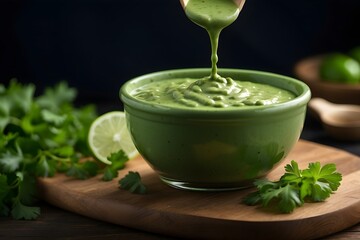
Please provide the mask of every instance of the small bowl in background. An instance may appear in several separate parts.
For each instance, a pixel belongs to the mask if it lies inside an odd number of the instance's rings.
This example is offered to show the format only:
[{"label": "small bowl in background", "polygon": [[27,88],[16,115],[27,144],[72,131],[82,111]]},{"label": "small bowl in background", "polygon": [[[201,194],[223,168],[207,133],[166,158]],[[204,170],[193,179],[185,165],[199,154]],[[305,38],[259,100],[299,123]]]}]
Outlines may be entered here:
[{"label": "small bowl in background", "polygon": [[310,87],[313,97],[317,97],[322,98],[334,103],[347,104],[360,104],[360,84],[350,84],[332,83],[324,81],[320,78],[319,73],[319,68],[324,55],[319,55],[303,59],[296,64],[294,69],[296,77],[306,83]]}]

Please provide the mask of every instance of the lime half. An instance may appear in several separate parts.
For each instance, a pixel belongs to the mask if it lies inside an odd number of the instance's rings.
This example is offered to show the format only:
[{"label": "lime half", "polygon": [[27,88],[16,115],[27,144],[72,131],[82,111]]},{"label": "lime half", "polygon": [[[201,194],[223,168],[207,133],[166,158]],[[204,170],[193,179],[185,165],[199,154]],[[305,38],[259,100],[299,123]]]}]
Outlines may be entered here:
[{"label": "lime half", "polygon": [[111,154],[122,150],[126,153],[129,158],[133,158],[138,153],[133,143],[129,132],[126,125],[125,113],[120,111],[112,111],[104,114],[95,119],[90,128],[88,136],[88,141],[90,148],[97,159],[106,164],[111,164],[111,162],[107,159]]},{"label": "lime half", "polygon": [[343,83],[350,84],[356,84],[360,82],[360,66],[358,62],[352,58],[344,54],[340,53],[333,53],[326,56],[323,60],[320,66],[320,75],[324,81]]}]

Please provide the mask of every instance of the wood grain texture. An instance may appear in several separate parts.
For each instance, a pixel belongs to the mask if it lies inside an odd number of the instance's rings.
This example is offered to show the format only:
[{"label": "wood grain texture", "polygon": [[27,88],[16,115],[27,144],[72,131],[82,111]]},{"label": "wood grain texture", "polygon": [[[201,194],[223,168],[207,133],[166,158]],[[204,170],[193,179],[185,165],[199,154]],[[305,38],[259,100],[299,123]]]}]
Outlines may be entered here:
[{"label": "wood grain texture", "polygon": [[242,198],[254,189],[226,192],[193,192],[174,189],[162,183],[150,167],[140,158],[131,160],[125,170],[121,171],[119,178],[123,177],[130,170],[139,172],[149,191],[147,195],[136,195],[118,188],[117,179],[110,182],[104,182],[100,180],[100,176],[87,180],[75,180],[60,174],[53,178],[39,179],[39,189],[44,200],[61,208],[86,216],[108,222],[142,230],[172,236],[202,239],[230,239],[240,237],[258,239],[313,239],[334,233],[360,222],[360,158],[343,151],[333,148],[305,141],[299,141],[295,148],[284,162],[267,176],[271,179],[276,179],[283,174],[285,164],[294,158],[299,164],[300,168],[305,168],[309,162],[319,161],[323,164],[328,163],[335,163],[338,169],[343,175],[343,180],[339,190],[326,201],[321,203],[308,203],[297,209],[291,214],[282,214],[266,211],[258,207],[252,207],[241,204]]}]

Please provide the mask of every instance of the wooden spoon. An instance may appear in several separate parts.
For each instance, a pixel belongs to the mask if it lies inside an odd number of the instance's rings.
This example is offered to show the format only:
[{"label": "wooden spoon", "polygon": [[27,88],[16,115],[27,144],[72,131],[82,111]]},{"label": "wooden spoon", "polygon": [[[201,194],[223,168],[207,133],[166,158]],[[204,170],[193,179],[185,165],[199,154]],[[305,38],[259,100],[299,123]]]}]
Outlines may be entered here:
[{"label": "wooden spoon", "polygon": [[337,139],[344,140],[360,140],[360,106],[356,105],[344,104],[335,104],[327,101],[321,98],[313,98],[309,103],[310,110],[313,110],[322,122],[325,130],[330,135]]},{"label": "wooden spoon", "polygon": [[[238,5],[240,12],[241,10],[242,9],[245,2],[245,0],[232,0]],[[189,0],[180,0],[182,6],[185,10],[186,5],[188,4]]]}]

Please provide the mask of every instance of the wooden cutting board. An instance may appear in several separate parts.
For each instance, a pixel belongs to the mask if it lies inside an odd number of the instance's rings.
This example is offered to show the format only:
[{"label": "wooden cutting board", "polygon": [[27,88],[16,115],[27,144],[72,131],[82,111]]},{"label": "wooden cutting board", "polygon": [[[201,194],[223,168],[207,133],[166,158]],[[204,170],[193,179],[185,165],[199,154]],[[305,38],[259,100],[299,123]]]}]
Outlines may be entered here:
[{"label": "wooden cutting board", "polygon": [[310,239],[321,237],[336,232],[360,222],[360,157],[348,153],[337,149],[305,141],[300,140],[286,160],[277,168],[268,175],[269,179],[278,179],[284,172],[284,166],[293,159],[299,162],[299,168],[306,168],[309,162],[319,161],[323,164],[328,163],[335,163],[339,172],[343,174],[342,184],[336,193],[323,203],[307,203],[290,214],[281,214],[264,210],[258,207],[247,206],[241,203],[243,197],[254,189],[225,192],[194,192],[174,189],[162,183],[152,169],[140,157],[130,161],[125,169],[120,172],[120,179],[129,171],[138,171],[148,189],[148,193],[144,195],[137,195],[118,188],[118,179],[108,182],[101,181],[99,176],[86,180],[77,180],[61,175],[51,178],[39,179],[39,188],[43,199],[48,202],[61,208],[96,219],[151,232],[172,236],[199,239]]}]

